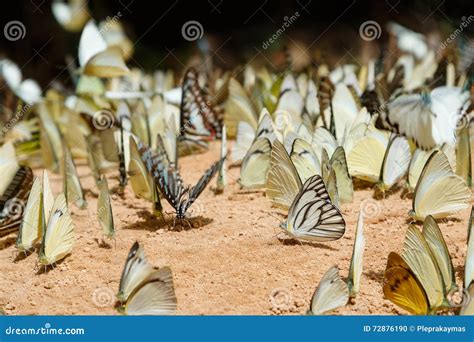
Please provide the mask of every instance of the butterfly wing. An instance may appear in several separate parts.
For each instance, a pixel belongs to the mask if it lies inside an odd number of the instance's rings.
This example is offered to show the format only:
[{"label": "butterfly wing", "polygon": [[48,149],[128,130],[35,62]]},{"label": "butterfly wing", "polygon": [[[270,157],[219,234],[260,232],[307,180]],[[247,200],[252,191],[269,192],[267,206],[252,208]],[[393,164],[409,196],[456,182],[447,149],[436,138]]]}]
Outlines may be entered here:
[{"label": "butterfly wing", "polygon": [[82,209],[86,207],[87,205],[82,187],[77,171],[75,164],[73,160],[70,152],[67,146],[64,146],[64,165],[63,172],[65,173],[63,179],[64,184],[63,191],[65,193],[67,200],[72,200],[77,207]]},{"label": "butterfly wing", "polygon": [[268,138],[260,138],[255,140],[244,158],[242,162],[239,181],[239,184],[246,188],[257,188],[265,185],[267,178],[267,173],[270,166],[271,144]]},{"label": "butterfly wing", "polygon": [[210,181],[221,167],[221,166],[225,159],[225,157],[219,161],[215,162],[211,167],[207,169],[198,181],[195,186],[190,189],[188,193],[188,198],[179,204],[179,207],[177,211],[178,217],[184,217],[186,212],[199,196],[209,183]]},{"label": "butterfly wing", "polygon": [[352,202],[354,193],[352,179],[349,173],[346,159],[346,155],[343,147],[339,145],[335,150],[331,158],[330,163],[331,167],[335,172],[336,177],[337,181],[337,187],[339,198],[342,203],[348,203]]},{"label": "butterfly wing", "polygon": [[433,150],[427,151],[417,148],[413,154],[410,162],[407,179],[409,188],[413,191],[416,187],[420,176],[425,165],[431,155],[435,151]]},{"label": "butterfly wing", "polygon": [[237,162],[242,161],[245,156],[247,152],[250,148],[254,139],[255,134],[255,130],[251,125],[244,121],[240,121],[237,126],[237,137],[235,142],[232,147],[231,153],[231,157],[232,161]]},{"label": "butterfly wing", "polygon": [[448,294],[457,289],[457,286],[455,280],[454,268],[452,262],[447,246],[440,229],[438,225],[432,216],[427,216],[423,224],[422,234],[429,246],[433,256],[441,272],[444,281],[446,293]]},{"label": "butterfly wing", "polygon": [[332,266],[324,275],[314,293],[311,300],[310,313],[314,315],[321,315],[332,311],[347,304],[349,297],[349,292],[347,284],[340,277],[338,268],[336,266]]},{"label": "butterfly wing", "polygon": [[403,249],[401,256],[417,279],[423,287],[427,295],[429,304],[431,309],[435,310],[445,305],[445,288],[442,276],[436,261],[432,254],[429,245],[422,234],[416,226],[410,225],[407,231]]},{"label": "butterfly wing", "polygon": [[119,287],[119,292],[117,296],[120,301],[125,302],[133,290],[148,277],[153,270],[153,267],[149,263],[146,257],[145,253],[143,249],[136,241],[131,248],[127,257],[121,277]]},{"label": "butterfly wing", "polygon": [[253,133],[257,126],[257,116],[258,114],[255,107],[249,97],[246,91],[236,79],[232,78],[229,81],[228,89],[229,95],[225,105],[225,121],[230,137],[237,135],[237,140],[238,142],[241,129],[241,124],[244,124],[250,128]]},{"label": "butterfly wing", "polygon": [[418,220],[423,220],[427,215],[431,215],[435,218],[443,218],[448,216],[453,213],[466,209],[469,204],[471,193],[469,189],[465,184],[462,178],[455,174],[452,170],[446,155],[441,151],[435,151],[429,158],[422,172],[415,190],[415,194],[413,200],[413,217]]},{"label": "butterfly wing", "polygon": [[164,267],[152,272],[130,295],[125,306],[125,313],[128,315],[168,315],[176,313],[177,301],[172,280],[171,268],[167,267]]},{"label": "butterfly wing", "polygon": [[153,196],[153,188],[154,184],[153,180],[149,175],[147,169],[142,160],[139,153],[137,144],[134,137],[131,137],[129,142],[130,152],[130,160],[128,168],[128,174],[130,183],[133,190],[136,196],[143,198],[147,200],[152,200]]},{"label": "butterfly wing", "polygon": [[466,183],[467,187],[472,187],[472,178],[471,155],[471,147],[470,140],[469,125],[466,125],[460,129],[459,134],[457,141],[456,158],[456,174],[462,177]]},{"label": "butterfly wing", "polygon": [[103,232],[103,234],[112,239],[115,235],[115,228],[114,223],[111,203],[108,185],[107,179],[104,174],[101,179],[100,186],[100,190],[99,195],[97,203],[97,218]]},{"label": "butterfly wing", "polygon": [[384,191],[389,189],[399,181],[407,173],[411,157],[410,147],[405,137],[398,136],[393,138],[390,142],[385,153],[382,167],[381,178],[381,186]]},{"label": "butterfly wing", "polygon": [[74,243],[74,226],[66,204],[65,195],[61,192],[54,202],[47,226],[44,233],[42,253],[40,253],[40,263],[44,265],[49,265],[54,263],[63,258],[67,255],[72,252],[72,247]]},{"label": "butterfly wing", "polygon": [[21,251],[27,251],[31,249],[36,241],[40,238],[41,231],[42,195],[41,178],[36,178],[31,189],[25,209],[16,244],[17,248]]},{"label": "butterfly wing", "polygon": [[266,191],[266,196],[271,200],[272,204],[283,209],[288,209],[293,201],[296,195],[302,186],[302,184],[297,171],[286,151],[284,145],[277,140],[275,140],[272,147],[270,163],[270,168],[267,176]]},{"label": "butterfly wing", "polygon": [[295,198],[289,210],[288,217],[284,228],[287,233],[295,238],[319,241],[330,241],[338,239],[345,233],[345,222],[339,210],[330,202],[330,198],[323,181],[319,175],[315,175],[308,179],[304,184]]},{"label": "butterfly wing", "polygon": [[10,184],[11,181],[15,176],[20,167],[17,161],[14,148],[12,143],[8,142],[1,146],[0,151],[0,173],[2,176],[2,182],[0,182],[0,196],[3,195]]},{"label": "butterfly wing", "polygon": [[363,232],[364,226],[363,217],[363,213],[364,212],[360,211],[357,224],[354,244],[352,256],[350,265],[349,269],[348,282],[349,291],[351,297],[355,297],[359,291],[360,285],[360,279],[362,274],[363,262],[363,256],[365,245],[365,240]]},{"label": "butterfly wing", "polygon": [[304,183],[307,179],[316,174],[321,174],[321,167],[320,163],[313,150],[310,144],[306,141],[298,138],[294,141],[290,157],[293,164],[297,170],[302,183]]},{"label": "butterfly wing", "polygon": [[474,231],[473,233],[474,227],[473,223],[474,219],[474,208],[471,208],[471,214],[469,220],[468,227],[467,248],[465,262],[464,286],[465,287],[469,286],[474,280]]},{"label": "butterfly wing", "polygon": [[395,304],[413,314],[418,315],[423,315],[428,313],[429,307],[427,296],[423,288],[414,275],[409,269],[398,254],[391,252],[388,258],[387,268],[384,274],[384,281],[383,288],[384,296]]}]

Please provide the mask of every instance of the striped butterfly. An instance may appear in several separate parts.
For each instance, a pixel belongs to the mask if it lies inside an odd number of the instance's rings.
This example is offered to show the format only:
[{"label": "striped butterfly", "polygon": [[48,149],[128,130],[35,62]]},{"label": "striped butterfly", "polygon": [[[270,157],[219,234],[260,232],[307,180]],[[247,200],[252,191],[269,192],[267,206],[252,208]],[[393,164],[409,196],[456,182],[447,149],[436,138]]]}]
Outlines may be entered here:
[{"label": "striped butterfly", "polygon": [[331,241],[341,238],[345,231],[345,222],[342,215],[334,204],[330,201],[330,197],[322,179],[319,175],[314,175],[305,182],[290,206],[287,221],[280,226],[287,234],[294,238],[315,241]]},{"label": "striped butterfly", "polygon": [[185,185],[179,172],[174,163],[170,162],[163,148],[156,154],[150,148],[139,142],[138,147],[143,161],[146,166],[148,171],[153,177],[163,196],[176,211],[176,219],[183,220],[187,211],[196,200],[219,169],[225,158],[214,163],[210,168],[205,171],[203,175],[198,181],[195,186]]},{"label": "striped butterfly", "polygon": [[17,230],[22,220],[23,213],[22,211],[23,205],[28,199],[33,182],[33,173],[30,167],[25,166],[21,166],[15,172],[12,177],[12,179],[2,178],[6,183],[5,191],[0,195],[0,237],[7,235]]},{"label": "striped butterfly", "polygon": [[198,76],[197,71],[193,68],[189,68],[185,73],[182,85],[182,98],[180,108],[180,113],[181,132],[185,135],[194,135],[208,137],[212,138],[221,136],[222,131],[222,113],[219,112],[209,100],[207,95],[200,86],[198,82]]}]

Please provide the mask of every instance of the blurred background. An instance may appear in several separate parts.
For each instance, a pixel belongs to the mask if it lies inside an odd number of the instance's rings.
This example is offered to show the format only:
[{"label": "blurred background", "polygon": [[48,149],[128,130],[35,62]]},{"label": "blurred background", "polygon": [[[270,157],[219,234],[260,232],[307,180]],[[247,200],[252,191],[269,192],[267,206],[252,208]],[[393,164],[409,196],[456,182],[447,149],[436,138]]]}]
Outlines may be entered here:
[{"label": "blurred background", "polygon": [[[276,69],[284,64],[283,47],[288,46],[292,53],[301,55],[299,67],[305,67],[313,58],[322,57],[331,65],[374,56],[386,40],[386,22],[395,21],[413,30],[427,34],[435,41],[442,41],[474,13],[473,0],[402,1],[398,0],[350,1],[282,0],[278,1],[260,0],[251,2],[215,0],[196,1],[172,0],[149,1],[129,0],[88,0],[87,5],[89,14],[98,22],[118,16],[127,35],[133,44],[134,54],[127,64],[149,70],[170,68],[181,71],[198,52],[200,47],[208,50],[213,59],[214,64],[224,69],[230,69],[253,58]],[[2,27],[12,20],[20,21],[26,28],[24,38],[13,41],[2,39],[0,45],[0,56],[10,58],[20,66],[25,77],[36,79],[44,87],[54,76],[67,83],[68,73],[58,74],[66,65],[65,56],[76,56],[81,31],[70,33],[61,27],[53,15],[50,0],[26,0],[4,3],[2,14]],[[359,30],[361,24],[369,20],[377,22],[382,29],[380,40],[370,41],[360,39]],[[203,38],[193,42],[183,38],[182,25],[191,20],[196,21],[203,27]],[[287,21],[291,21],[283,34],[265,49],[265,44]],[[474,33],[474,22],[463,28],[462,36],[455,39],[466,39]]]}]

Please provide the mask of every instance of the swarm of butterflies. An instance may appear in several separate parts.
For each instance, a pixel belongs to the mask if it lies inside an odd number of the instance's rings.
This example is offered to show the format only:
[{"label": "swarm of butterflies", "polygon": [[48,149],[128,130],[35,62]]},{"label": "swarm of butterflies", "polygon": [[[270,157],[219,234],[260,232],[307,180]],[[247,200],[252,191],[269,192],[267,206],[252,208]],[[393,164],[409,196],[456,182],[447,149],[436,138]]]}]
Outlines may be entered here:
[{"label": "swarm of butterflies", "polygon": [[[69,212],[70,206],[86,209],[87,201],[76,167],[77,160],[86,159],[97,188],[97,220],[104,234],[104,243],[115,238],[116,232],[108,180],[111,170],[117,171],[121,190],[129,185],[136,196],[149,202],[151,213],[164,220],[163,199],[176,211],[170,229],[190,225],[190,208],[217,173],[215,194],[222,193],[228,183],[226,172],[228,158],[231,167],[240,166],[239,184],[242,188],[263,191],[273,207],[286,217],[279,227],[291,239],[321,242],[339,240],[347,227],[340,207],[354,200],[354,191],[359,187],[374,187],[374,197],[396,196],[397,190],[412,201],[412,209],[406,216],[412,218],[401,254],[390,253],[384,277],[383,294],[393,303],[413,314],[429,314],[457,308],[451,297],[458,288],[446,243],[436,221],[459,213],[471,207],[471,156],[470,123],[474,108],[473,70],[458,63],[456,57],[463,51],[452,51],[439,58],[429,49],[424,36],[394,23],[387,26],[398,50],[398,59],[381,57],[360,66],[345,64],[331,69],[322,61],[316,61],[303,71],[294,72],[290,57],[285,71],[278,73],[249,64],[234,70],[223,71],[213,67],[207,51],[201,51],[208,63],[186,69],[179,81],[171,70],[150,73],[126,67],[134,48],[117,20],[106,30],[99,29],[111,23],[96,24],[84,10],[85,3],[79,0],[68,3],[53,2],[53,14],[66,31],[75,32],[82,30],[77,59],[69,59],[68,68],[74,89],[55,82],[45,91],[33,80],[23,78],[19,67],[9,59],[0,60],[3,132],[0,151],[0,235],[17,234],[16,248],[22,253],[38,252],[40,265],[51,267],[74,251],[74,221]],[[166,266],[157,268],[148,263],[143,249],[137,241],[131,248],[123,270],[117,295],[119,312],[130,315],[173,314],[177,307],[171,269]],[[347,304],[359,293],[365,244],[363,211],[359,215],[347,281],[341,277],[337,266],[329,267],[311,299],[309,314],[325,314]],[[179,170],[179,157],[205,152],[216,139],[221,145],[220,153],[194,186],[185,184]],[[469,235],[463,289],[474,297],[474,234]],[[62,174],[63,190],[55,197],[51,190],[48,173]],[[474,313],[472,301],[459,311],[464,314]],[[32,169],[43,169],[41,177],[34,177]],[[235,139],[233,144],[228,157],[227,139]],[[26,203],[19,213],[18,202]]]}]

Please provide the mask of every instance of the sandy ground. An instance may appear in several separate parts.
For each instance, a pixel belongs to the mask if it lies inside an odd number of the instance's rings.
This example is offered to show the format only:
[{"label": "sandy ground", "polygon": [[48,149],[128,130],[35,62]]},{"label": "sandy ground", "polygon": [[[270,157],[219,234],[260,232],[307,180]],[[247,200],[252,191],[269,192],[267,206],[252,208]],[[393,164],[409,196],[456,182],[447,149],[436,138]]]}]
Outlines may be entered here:
[{"label": "sandy ground", "polygon": [[[282,218],[261,192],[243,192],[237,182],[239,168],[230,169],[228,186],[223,194],[215,195],[209,186],[193,206],[193,214],[200,217],[201,227],[180,231],[169,231],[166,223],[149,214],[150,204],[135,197],[129,185],[123,197],[115,196],[112,203],[117,232],[116,245],[112,242],[110,248],[100,247],[101,231],[95,218],[97,195],[94,182],[84,161],[79,161],[79,171],[89,204],[87,209],[82,210],[72,207],[72,215],[75,223],[76,241],[73,252],[53,269],[45,273],[38,273],[37,253],[15,259],[14,234],[0,240],[0,306],[8,315],[31,314],[79,314],[106,315],[117,314],[114,305],[120,277],[128,251],[136,239],[143,245],[150,262],[157,266],[170,265],[173,272],[178,303],[178,314],[188,315],[219,314],[304,314],[308,307],[311,296],[320,279],[331,265],[338,264],[343,276],[347,276],[354,239],[355,227],[359,210],[363,208],[366,216],[365,225],[366,246],[360,292],[353,304],[337,310],[335,314],[400,314],[405,313],[383,297],[382,282],[387,257],[390,251],[400,251],[409,220],[407,214],[411,206],[411,199],[401,199],[400,190],[381,200],[372,199],[373,189],[356,190],[354,202],[341,207],[347,226],[346,233],[340,240],[322,244],[305,244],[277,238],[284,237],[278,226]],[[454,218],[439,223],[452,256],[459,285],[463,272],[466,247],[466,231],[469,209]],[[207,154],[185,157],[179,161],[185,181],[195,182],[209,165],[218,158],[218,146],[214,145]],[[61,190],[62,182],[59,175],[50,175],[54,194]],[[109,173],[109,184],[113,189],[118,183],[116,173]],[[172,212],[167,203],[163,203],[167,212]],[[42,170],[34,170],[38,176]],[[215,187],[215,178],[210,185]],[[166,221],[172,222],[171,215]]]}]

